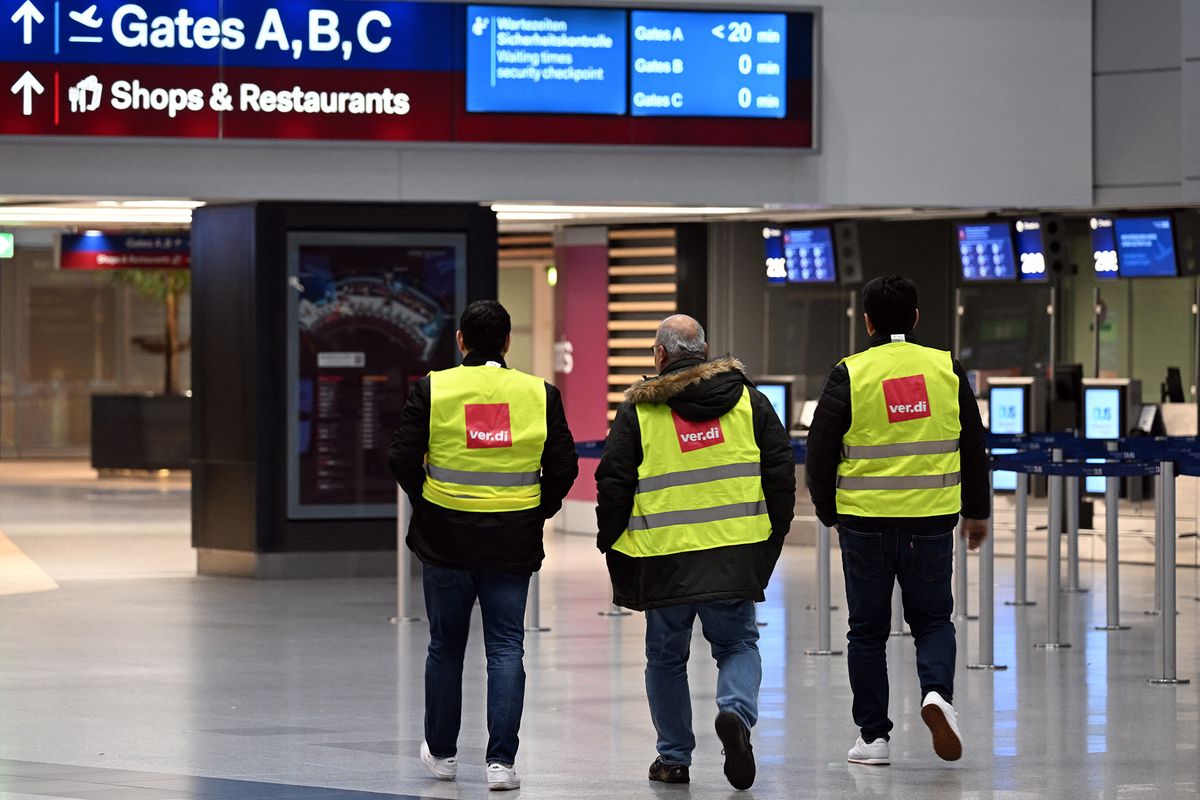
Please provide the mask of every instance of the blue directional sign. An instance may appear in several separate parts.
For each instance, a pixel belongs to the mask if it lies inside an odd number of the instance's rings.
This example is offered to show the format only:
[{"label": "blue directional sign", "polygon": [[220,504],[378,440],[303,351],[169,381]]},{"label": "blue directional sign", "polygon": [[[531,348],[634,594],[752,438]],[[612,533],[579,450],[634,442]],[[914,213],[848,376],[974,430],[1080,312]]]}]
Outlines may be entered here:
[{"label": "blue directional sign", "polygon": [[619,114],[625,113],[626,61],[626,11],[618,10],[471,5],[467,7],[466,62],[466,103],[468,112],[529,112]]},{"label": "blue directional sign", "polygon": [[687,116],[784,118],[787,114],[787,16],[783,14],[725,12],[634,11],[630,12],[631,110],[632,116]]}]

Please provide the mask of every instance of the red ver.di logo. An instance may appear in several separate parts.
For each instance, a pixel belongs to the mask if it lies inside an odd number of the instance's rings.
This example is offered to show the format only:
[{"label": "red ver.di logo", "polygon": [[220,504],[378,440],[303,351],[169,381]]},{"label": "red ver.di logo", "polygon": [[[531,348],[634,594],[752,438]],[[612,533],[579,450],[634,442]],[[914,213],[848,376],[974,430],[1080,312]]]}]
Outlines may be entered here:
[{"label": "red ver.di logo", "polygon": [[509,406],[506,402],[495,404],[464,404],[468,449],[512,447],[512,437]]},{"label": "red ver.di logo", "polygon": [[915,375],[906,377],[884,380],[882,384],[887,410],[888,419],[890,423],[902,422],[931,416],[929,401],[924,375]]},{"label": "red ver.di logo", "polygon": [[693,422],[685,419],[672,410],[672,416],[680,446],[681,452],[688,452],[713,446],[724,442],[723,432],[719,418],[702,422]]}]

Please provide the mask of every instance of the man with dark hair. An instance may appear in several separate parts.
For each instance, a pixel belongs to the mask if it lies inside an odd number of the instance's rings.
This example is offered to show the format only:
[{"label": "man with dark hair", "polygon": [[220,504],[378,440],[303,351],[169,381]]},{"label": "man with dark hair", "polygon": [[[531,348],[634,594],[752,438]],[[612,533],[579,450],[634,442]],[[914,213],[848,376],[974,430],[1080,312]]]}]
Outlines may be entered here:
[{"label": "man with dark hair", "polygon": [[558,390],[538,378],[507,368],[504,359],[511,343],[511,323],[507,311],[497,301],[476,301],[464,310],[456,336],[463,365],[432,373],[413,385],[389,450],[389,468],[414,508],[406,542],[424,565],[423,584],[430,634],[425,676],[425,738],[419,751],[422,764],[439,780],[455,780],[457,769],[457,740],[461,718],[463,666],[473,604],[479,600],[487,662],[487,779],[491,790],[519,789],[520,783],[514,768],[524,696],[523,644],[525,607],[531,574],[540,568],[544,555],[542,540],[544,522],[556,513],[578,473],[577,456]]},{"label": "man with dark hair", "polygon": [[761,670],[754,602],[761,601],[795,511],[795,465],[788,437],[770,403],[744,375],[744,367],[731,357],[708,361],[704,329],[691,317],[676,315],[660,324],[653,349],[658,375],[632,386],[617,413],[596,475],[598,487],[598,548],[606,554],[616,604],[646,613],[646,686],[652,720],[658,735],[658,756],[649,769],[650,781],[687,784],[694,743],[687,665],[694,622],[698,616],[718,667],[716,731],[724,747],[724,774],[736,789],[750,788],[757,774],[749,734],[756,722]]},{"label": "man with dark hair", "polygon": [[988,471],[984,432],[976,402],[962,366],[947,352],[921,346],[910,340],[919,318],[917,288],[905,277],[894,275],[868,281],[862,292],[870,349],[843,359],[830,373],[817,406],[807,443],[807,480],[817,515],[826,526],[838,526],[849,613],[848,666],[853,697],[853,716],[861,734],[848,755],[849,762],[874,765],[890,764],[888,703],[889,693],[885,648],[891,627],[891,601],[895,583],[899,581],[905,617],[914,636],[922,698],[921,717],[931,731],[935,753],[946,761],[961,758],[962,742],[952,702],[956,649],[951,582],[953,531],[962,514],[962,534],[974,550],[987,535],[990,510]]}]

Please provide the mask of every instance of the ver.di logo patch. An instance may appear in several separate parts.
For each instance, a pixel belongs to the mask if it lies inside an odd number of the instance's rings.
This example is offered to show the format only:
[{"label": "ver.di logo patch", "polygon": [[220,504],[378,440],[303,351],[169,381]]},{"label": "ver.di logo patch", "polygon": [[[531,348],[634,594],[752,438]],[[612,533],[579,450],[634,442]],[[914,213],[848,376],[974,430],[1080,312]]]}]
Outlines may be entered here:
[{"label": "ver.di logo patch", "polygon": [[925,379],[923,374],[884,380],[882,386],[887,408],[887,415],[890,423],[894,423],[930,417],[931,413]]},{"label": "ver.di logo patch", "polygon": [[700,422],[693,422],[685,419],[672,410],[672,416],[680,447],[681,452],[688,452],[724,443],[723,431],[719,419]]},{"label": "ver.di logo patch", "polygon": [[467,436],[467,445],[468,449],[485,448],[500,448],[512,446],[512,438],[509,403],[498,403],[496,404],[464,404]]}]

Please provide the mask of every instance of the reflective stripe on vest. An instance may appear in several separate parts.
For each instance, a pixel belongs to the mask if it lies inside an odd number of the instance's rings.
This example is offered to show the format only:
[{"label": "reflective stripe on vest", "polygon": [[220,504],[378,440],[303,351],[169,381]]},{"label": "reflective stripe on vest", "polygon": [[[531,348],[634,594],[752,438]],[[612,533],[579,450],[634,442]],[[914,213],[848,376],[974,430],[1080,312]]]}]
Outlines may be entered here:
[{"label": "reflective stripe on vest", "polygon": [[749,390],[745,388],[736,406],[718,419],[694,424],[678,416],[666,405],[643,404],[636,406],[643,452],[633,510],[626,529],[612,549],[632,557],[661,556],[757,542],[768,538],[771,531],[761,480],[761,455],[754,438],[753,415]]},{"label": "reflective stripe on vest", "polygon": [[461,511],[482,512],[518,511],[535,508],[541,503],[540,474],[541,457],[546,435],[546,388],[542,379],[491,364],[483,366],[457,368],[430,373],[430,432],[423,497],[436,505]]},{"label": "reflective stripe on vest", "polygon": [[958,401],[959,385],[950,353],[896,340],[844,359],[850,380],[851,402],[851,426],[843,438],[842,458],[839,464],[836,495],[838,514],[876,518],[956,515],[961,509],[959,438],[961,432]]}]

